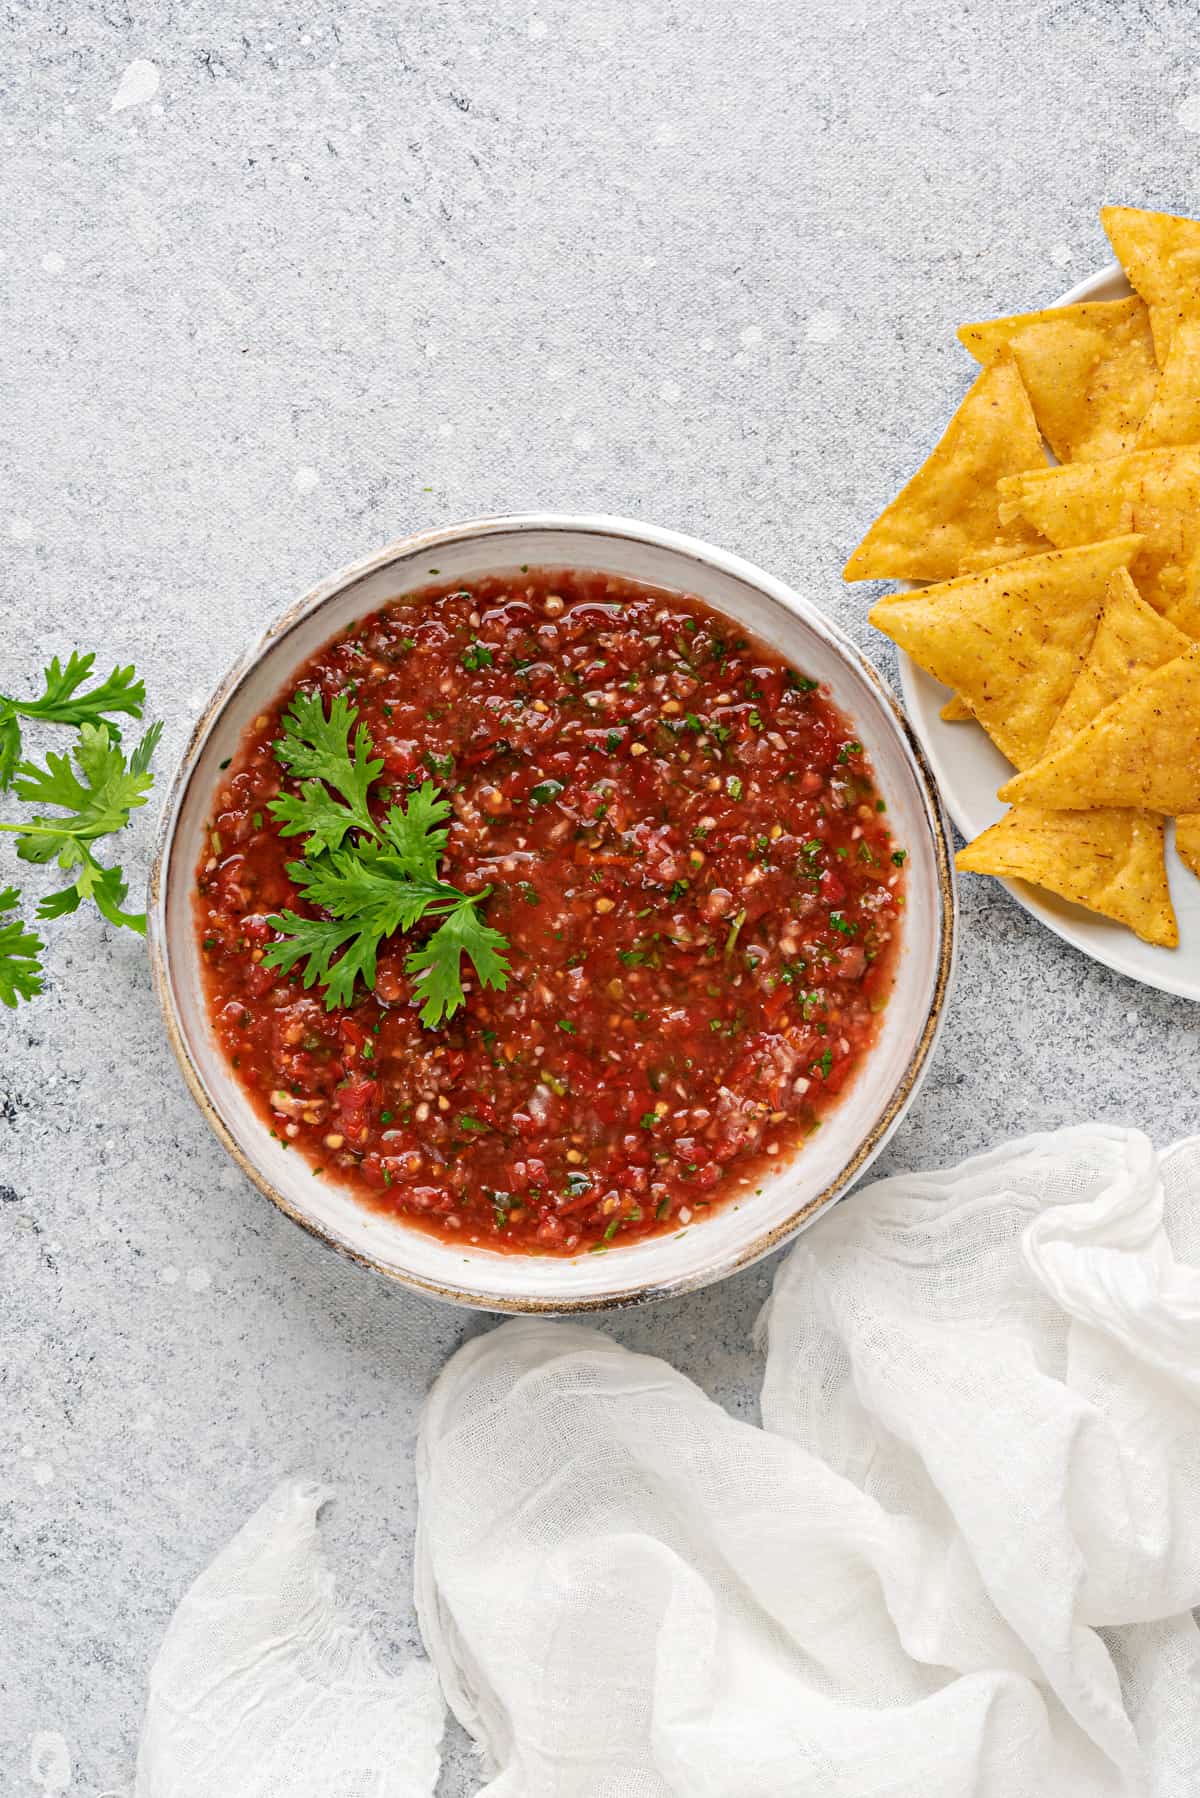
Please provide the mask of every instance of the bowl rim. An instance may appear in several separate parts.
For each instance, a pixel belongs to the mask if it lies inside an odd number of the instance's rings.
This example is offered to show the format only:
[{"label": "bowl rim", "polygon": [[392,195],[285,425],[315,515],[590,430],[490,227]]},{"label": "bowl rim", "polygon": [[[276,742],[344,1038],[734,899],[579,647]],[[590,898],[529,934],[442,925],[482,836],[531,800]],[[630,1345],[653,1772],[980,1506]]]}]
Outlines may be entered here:
[{"label": "bowl rim", "polygon": [[[919,1090],[943,1024],[954,968],[957,929],[957,901],[947,816],[927,756],[901,705],[877,669],[837,623],[788,584],[740,556],[673,529],[606,514],[524,513],[490,515],[406,535],[326,577],[273,619],[234,662],[200,712],[171,780],[157,826],[147,899],[147,943],[154,989],[170,1046],[188,1090],[213,1133],[244,1174],[274,1206],[324,1246],[399,1285],[442,1301],[488,1311],[531,1315],[570,1315],[625,1308],[700,1289],[742,1271],[781,1245],[841,1197],[887,1145]],[[508,536],[524,531],[590,535],[661,548],[745,583],[780,604],[834,648],[876,693],[916,782],[929,829],[938,906],[938,936],[928,1008],[905,1068],[872,1126],[833,1178],[775,1225],[759,1231],[717,1263],[673,1278],[654,1276],[620,1293],[572,1296],[489,1294],[376,1260],[370,1253],[336,1236],[279,1190],[230,1130],[189,1047],[176,999],[175,975],[167,940],[167,875],[181,812],[204,746],[226,706],[266,653],[346,589],[397,561],[466,540]]]}]

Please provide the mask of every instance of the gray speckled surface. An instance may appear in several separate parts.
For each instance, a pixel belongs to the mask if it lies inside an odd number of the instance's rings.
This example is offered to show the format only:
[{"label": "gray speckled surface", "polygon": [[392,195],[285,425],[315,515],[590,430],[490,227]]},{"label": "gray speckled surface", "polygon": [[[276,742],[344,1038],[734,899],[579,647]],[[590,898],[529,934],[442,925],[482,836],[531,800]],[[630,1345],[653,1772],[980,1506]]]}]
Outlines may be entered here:
[{"label": "gray speckled surface", "polygon": [[[106,658],[136,659],[167,729],[158,766],[168,768],[211,686],[254,631],[314,579],[411,527],[512,508],[604,509],[683,526],[792,578],[886,662],[838,568],[863,525],[931,444],[971,371],[951,332],[960,318],[1045,302],[1106,258],[1094,205],[1108,197],[1195,211],[1200,91],[1192,6],[1144,0],[882,5],[873,0],[349,0],[341,7],[73,0],[52,8],[9,1],[0,31],[5,399],[0,411],[0,539],[4,546],[0,686],[27,678],[37,654],[95,645]],[[0,1027],[0,1792],[35,1792],[30,1748],[37,1731],[66,1739],[75,1795],[128,1789],[148,1659],[182,1587],[284,1471],[311,1471],[340,1489],[327,1536],[347,1589],[393,1655],[416,1642],[409,1590],[413,1431],[428,1380],[475,1320],[403,1295],[323,1252],[258,1198],[206,1133],[167,1055],[140,943],[80,915],[51,931],[49,992]],[[1140,1124],[1162,1141],[1194,1126],[1198,1010],[1110,977],[1042,931],[996,888],[964,885],[960,978],[935,1070],[884,1166],[947,1161],[1007,1134],[1093,1115]],[[749,1336],[770,1264],[712,1292],[612,1322],[623,1341],[667,1353],[726,1403],[753,1415],[758,1378]],[[114,112],[121,77],[136,58],[155,65],[158,91]],[[472,1790],[470,1754],[452,1735],[441,1792]]]}]

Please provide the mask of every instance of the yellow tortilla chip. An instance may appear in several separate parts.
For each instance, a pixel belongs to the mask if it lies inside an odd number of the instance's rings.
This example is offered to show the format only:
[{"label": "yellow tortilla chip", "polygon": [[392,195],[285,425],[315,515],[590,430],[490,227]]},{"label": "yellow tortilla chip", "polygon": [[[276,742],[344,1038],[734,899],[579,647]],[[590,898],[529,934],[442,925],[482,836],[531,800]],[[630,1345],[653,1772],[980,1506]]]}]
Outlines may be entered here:
[{"label": "yellow tortilla chip", "polygon": [[1191,609],[1188,599],[1189,570],[1200,539],[1200,447],[1136,451],[1096,463],[1078,463],[1020,474],[1001,481],[1001,519],[1020,515],[1062,549],[1134,531],[1144,536],[1143,548],[1130,570],[1139,591],[1154,607],[1182,626]]},{"label": "yellow tortilla chip", "polygon": [[1136,445],[1137,449],[1200,444],[1200,315],[1190,315],[1179,319],[1153,401],[1138,431]]},{"label": "yellow tortilla chip", "polygon": [[983,364],[1001,346],[1011,347],[1041,431],[1060,462],[1097,460],[1132,450],[1139,424],[1153,399],[1158,373],[1146,304],[1138,295],[1119,300],[1091,302],[1021,314],[960,327],[958,339]]},{"label": "yellow tortilla chip", "polygon": [[964,555],[990,550],[1005,561],[1046,546],[1014,513],[1014,523],[1002,528],[998,519],[997,482],[1001,477],[1046,464],[1034,415],[1013,358],[1001,354],[982,371],[957,409],[943,437],[924,464],[872,526],[842,571],[846,581],[882,578],[941,580],[955,575]]},{"label": "yellow tortilla chip", "polygon": [[1200,878],[1200,812],[1179,816],[1176,821],[1175,844],[1179,857],[1194,875]]},{"label": "yellow tortilla chip", "polygon": [[943,706],[940,711],[941,718],[948,722],[969,721],[975,716],[970,708],[959,695],[954,695]]},{"label": "yellow tortilla chip", "polygon": [[1043,757],[1055,753],[1106,707],[1122,696],[1139,676],[1183,654],[1191,646],[1189,638],[1142,600],[1126,568],[1120,568],[1110,579],[1096,632],[1074,685],[1052,727],[1043,750]]},{"label": "yellow tortilla chip", "polygon": [[1191,639],[1200,640],[1200,545],[1198,545],[1187,568],[1182,596],[1170,605],[1167,615],[1173,623]]},{"label": "yellow tortilla chip", "polygon": [[1157,359],[1164,365],[1179,314],[1200,309],[1200,222],[1175,215],[1120,206],[1101,207],[1100,221],[1132,286],[1148,303]]},{"label": "yellow tortilla chip", "polygon": [[[1032,804],[1016,804],[1000,822],[958,854],[957,866],[967,870],[1029,881],[1128,926],[1144,940],[1170,949],[1178,945],[1178,930],[1167,881],[1163,819],[1154,813],[1130,808],[1055,811]],[[1187,650],[1188,640],[1142,600],[1124,567],[1111,576],[1098,626],[1079,675],[1047,739],[1045,754],[1053,753],[1128,689],[1134,679]]]},{"label": "yellow tortilla chip", "polygon": [[1134,806],[1174,816],[1200,809],[1200,643],[1194,643],[1184,654],[1139,677],[1130,688],[1057,751],[1009,780],[998,795],[1006,802],[1028,802],[1057,809],[1079,809],[1094,806]]},{"label": "yellow tortilla chip", "polygon": [[1007,538],[1007,527],[1004,541],[998,541],[964,555],[954,568],[943,578],[951,578],[960,574],[982,572],[995,567],[1005,565],[1031,554],[1043,552],[1053,547],[1047,539],[1021,525],[1022,541],[1015,543]]},{"label": "yellow tortilla chip", "polygon": [[1001,750],[1019,769],[1041,757],[1049,732],[1072,687],[1093,638],[1110,576],[1138,553],[1141,539],[1131,536],[1069,550],[1030,557],[1001,569],[964,577],[912,594],[877,602],[869,620],[932,674],[960,695]]},{"label": "yellow tortilla chip", "polygon": [[1056,811],[1020,804],[956,856],[958,869],[1027,881],[1124,924],[1149,943],[1174,949],[1178,943],[1178,929],[1166,877],[1163,819],[1141,810]]}]

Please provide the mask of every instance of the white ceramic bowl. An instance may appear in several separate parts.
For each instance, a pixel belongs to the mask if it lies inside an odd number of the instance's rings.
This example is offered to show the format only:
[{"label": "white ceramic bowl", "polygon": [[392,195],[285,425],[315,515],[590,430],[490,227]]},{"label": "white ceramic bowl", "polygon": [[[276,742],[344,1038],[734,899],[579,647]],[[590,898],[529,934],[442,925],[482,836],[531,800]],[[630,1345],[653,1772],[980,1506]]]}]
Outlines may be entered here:
[{"label": "white ceramic bowl", "polygon": [[[224,680],[199,721],[168,796],[151,883],[148,933],[156,986],[174,1051],[194,1097],[221,1141],[264,1194],[318,1238],[393,1279],[448,1300],[496,1311],[577,1312],[646,1300],[699,1287],[755,1261],[812,1220],[878,1155],[914,1095],[936,1039],[954,956],[954,896],[946,829],[929,771],[896,703],[863,656],[811,602],[739,558],[668,530],[597,516],[545,516],[496,517],[409,537],[329,579],[283,614]],[[456,1246],[367,1207],[275,1141],[226,1064],[208,1023],[193,911],[194,874],[221,762],[236,753],[245,728],[285,689],[299,666],[356,618],[439,577],[460,582],[523,565],[595,569],[699,596],[824,683],[871,755],[897,836],[907,849],[908,899],[894,996],[885,1013],[881,1037],[843,1098],[802,1153],[765,1179],[758,1195],[728,1201],[702,1222],[598,1255],[536,1257]]]}]

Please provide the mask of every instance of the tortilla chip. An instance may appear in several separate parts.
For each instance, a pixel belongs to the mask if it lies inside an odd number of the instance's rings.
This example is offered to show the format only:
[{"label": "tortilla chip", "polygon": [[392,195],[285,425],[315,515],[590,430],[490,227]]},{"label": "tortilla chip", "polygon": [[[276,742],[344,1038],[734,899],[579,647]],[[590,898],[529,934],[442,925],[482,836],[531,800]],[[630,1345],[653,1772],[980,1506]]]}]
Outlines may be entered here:
[{"label": "tortilla chip", "polygon": [[970,708],[959,695],[953,695],[943,706],[940,711],[940,715],[943,720],[949,722],[967,721],[973,719],[974,715]]},{"label": "tortilla chip", "polygon": [[998,519],[997,481],[1003,476],[1046,465],[1037,425],[1014,360],[1001,354],[982,371],[959,406],[939,443],[921,468],[874,523],[843,569],[845,581],[881,578],[940,580],[954,576],[965,555],[990,550],[1006,561],[1047,545],[1014,514],[1014,523],[1002,528]]},{"label": "tortilla chip", "polygon": [[1167,615],[1172,623],[1192,640],[1200,640],[1200,546],[1199,544],[1185,573],[1184,590],[1182,596],[1170,605]]},{"label": "tortilla chip", "polygon": [[1169,214],[1119,206],[1101,207],[1100,221],[1132,286],[1148,303],[1156,354],[1160,366],[1164,365],[1179,315],[1200,308],[1200,222]]},{"label": "tortilla chip", "polygon": [[1138,431],[1136,445],[1137,449],[1200,444],[1200,315],[1190,315],[1179,319],[1153,401]]},{"label": "tortilla chip", "polygon": [[1021,314],[960,327],[958,338],[979,362],[985,362],[1002,344],[1011,347],[1042,433],[1060,462],[1100,460],[1132,449],[1140,422],[1153,400],[1158,373],[1146,304],[1138,295],[1115,301],[1091,302]]},{"label": "tortilla chip", "polygon": [[[997,824],[959,854],[956,865],[967,870],[1026,880],[1128,926],[1143,940],[1165,947],[1177,947],[1178,931],[1166,874],[1163,819],[1151,811],[1129,808],[1054,811],[1033,804],[1018,804]],[[1110,578],[1098,627],[1080,673],[1046,741],[1047,756],[1066,743],[1148,670],[1169,661],[1188,648],[1188,640],[1143,601],[1123,567]]]},{"label": "tortilla chip", "polygon": [[1128,690],[1057,751],[1012,778],[1000,790],[999,797],[1014,804],[1020,800],[1057,809],[1079,809],[1094,806],[1135,806],[1173,816],[1200,810],[1200,643],[1194,643],[1184,654],[1140,676]]},{"label": "tortilla chip", "polygon": [[1200,878],[1200,813],[1191,813],[1176,818],[1175,847],[1180,858],[1193,874]]},{"label": "tortilla chip", "polygon": [[1133,452],[1096,463],[1078,463],[1020,474],[1001,481],[1001,519],[1021,515],[1060,548],[1089,543],[1136,530],[1144,539],[1143,549],[1129,571],[1143,597],[1184,629],[1183,616],[1191,614],[1188,592],[1190,566],[1200,540],[1200,447],[1176,447]]},{"label": "tortilla chip", "polygon": [[1055,753],[1110,704],[1121,697],[1139,676],[1181,655],[1191,646],[1189,638],[1143,601],[1126,568],[1120,568],[1110,579],[1096,632],[1074,685],[1052,727],[1043,750],[1044,757]]},{"label": "tortilla chip", "polygon": [[1163,819],[1141,810],[1054,811],[1031,805],[1019,805],[956,856],[958,869],[1028,881],[1128,926],[1144,941],[1171,949],[1178,945],[1178,930],[1166,876]]},{"label": "tortilla chip", "polygon": [[984,574],[966,576],[915,594],[878,601],[869,620],[932,674],[960,695],[1004,754],[1020,768],[1040,759],[1053,724],[1074,683],[1095,632],[1109,577],[1139,553],[1140,538],[1130,536],[1071,550],[1042,554]]}]

